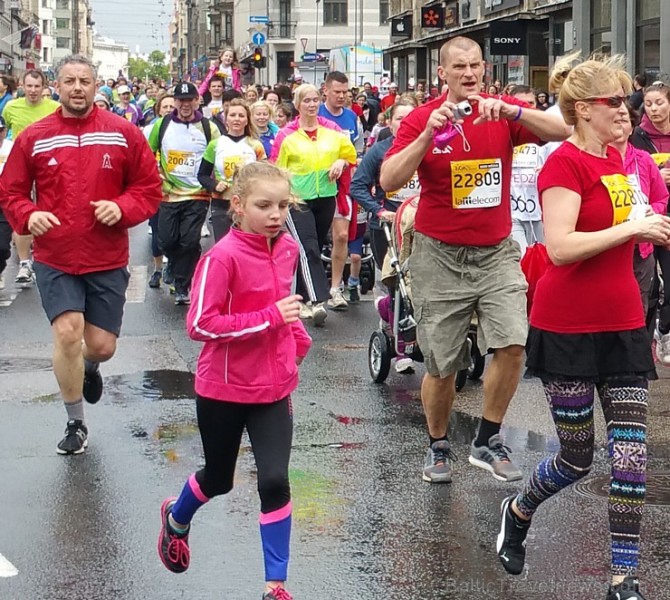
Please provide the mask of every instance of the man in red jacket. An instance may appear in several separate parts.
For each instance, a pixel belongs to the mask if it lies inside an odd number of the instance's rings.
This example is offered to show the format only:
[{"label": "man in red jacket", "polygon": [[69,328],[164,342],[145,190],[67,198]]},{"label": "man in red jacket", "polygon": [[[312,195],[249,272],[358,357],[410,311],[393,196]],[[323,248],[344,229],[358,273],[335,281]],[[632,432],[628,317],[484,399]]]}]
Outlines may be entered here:
[{"label": "man in red jacket", "polygon": [[[113,357],[120,332],[128,278],[129,243],[127,229],[145,221],[156,212],[161,199],[161,186],[153,155],[143,135],[137,127],[109,112],[99,110],[94,104],[96,73],[91,61],[81,54],[63,58],[58,69],[57,87],[62,105],[56,112],[28,127],[16,141],[0,180],[0,206],[17,234],[34,234],[34,267],[44,310],[51,323],[54,340],[53,367],[68,414],[66,433],[56,451],[61,454],[81,454],[86,449],[88,430],[85,423],[82,397],[92,404],[100,399],[103,386],[98,364]],[[33,184],[36,191],[36,202],[30,201]]]}]

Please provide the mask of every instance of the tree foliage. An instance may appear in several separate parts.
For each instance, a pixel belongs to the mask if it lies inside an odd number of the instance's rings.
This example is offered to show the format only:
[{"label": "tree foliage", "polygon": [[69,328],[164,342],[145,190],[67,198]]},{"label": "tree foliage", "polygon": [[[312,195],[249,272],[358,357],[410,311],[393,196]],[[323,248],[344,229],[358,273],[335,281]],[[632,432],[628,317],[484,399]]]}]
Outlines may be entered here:
[{"label": "tree foliage", "polygon": [[169,70],[165,62],[166,54],[159,50],[154,50],[149,55],[147,60],[140,57],[135,58],[131,57],[129,60],[129,78],[137,77],[142,80],[149,79],[160,79],[167,80],[169,77]]}]

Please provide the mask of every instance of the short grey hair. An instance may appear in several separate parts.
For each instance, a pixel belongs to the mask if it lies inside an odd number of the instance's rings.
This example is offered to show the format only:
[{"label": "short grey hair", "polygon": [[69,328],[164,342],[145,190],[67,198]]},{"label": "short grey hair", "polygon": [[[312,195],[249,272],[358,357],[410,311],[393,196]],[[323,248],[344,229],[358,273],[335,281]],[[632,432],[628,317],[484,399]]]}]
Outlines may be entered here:
[{"label": "short grey hair", "polygon": [[82,54],[72,54],[66,56],[58,62],[56,69],[56,75],[58,80],[60,77],[61,71],[66,65],[73,64],[82,64],[88,66],[91,70],[93,74],[93,78],[97,80],[97,69],[91,59],[86,56]]}]

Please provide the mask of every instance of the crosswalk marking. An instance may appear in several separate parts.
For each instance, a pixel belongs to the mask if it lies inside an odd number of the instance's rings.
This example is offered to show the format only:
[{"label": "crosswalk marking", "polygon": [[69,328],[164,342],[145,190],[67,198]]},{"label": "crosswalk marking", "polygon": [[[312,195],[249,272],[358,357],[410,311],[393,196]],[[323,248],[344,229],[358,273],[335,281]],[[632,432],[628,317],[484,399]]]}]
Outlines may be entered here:
[{"label": "crosswalk marking", "polygon": [[0,553],[0,577],[12,577],[18,575],[18,569],[8,560]]},{"label": "crosswalk marking", "polygon": [[141,265],[137,266],[129,266],[130,278],[128,288],[126,292],[126,303],[144,303],[146,296],[146,291],[148,283],[147,276],[148,270],[146,265]]}]

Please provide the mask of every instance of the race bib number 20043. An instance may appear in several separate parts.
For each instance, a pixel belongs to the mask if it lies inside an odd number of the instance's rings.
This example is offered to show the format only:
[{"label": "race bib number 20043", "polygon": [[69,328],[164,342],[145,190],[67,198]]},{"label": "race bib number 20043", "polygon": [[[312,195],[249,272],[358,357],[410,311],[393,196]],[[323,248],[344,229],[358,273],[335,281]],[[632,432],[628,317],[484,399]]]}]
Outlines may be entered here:
[{"label": "race bib number 20043", "polygon": [[502,200],[502,164],[500,159],[477,159],[473,160],[459,161],[451,163],[452,204],[453,208],[458,209],[489,208],[501,205]]}]

